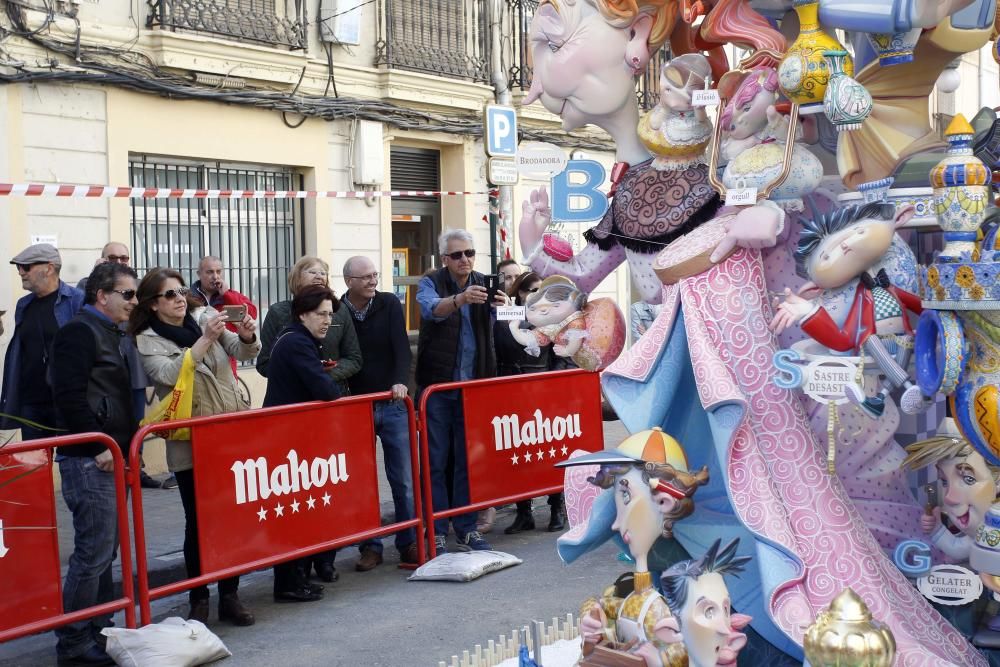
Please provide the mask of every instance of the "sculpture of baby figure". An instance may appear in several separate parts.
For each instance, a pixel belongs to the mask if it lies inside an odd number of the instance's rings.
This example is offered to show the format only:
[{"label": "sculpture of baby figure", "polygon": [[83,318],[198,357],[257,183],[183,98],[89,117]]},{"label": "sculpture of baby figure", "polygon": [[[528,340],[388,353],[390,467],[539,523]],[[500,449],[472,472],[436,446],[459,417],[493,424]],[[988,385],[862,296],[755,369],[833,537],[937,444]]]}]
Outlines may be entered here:
[{"label": "sculpture of baby figure", "polygon": [[703,162],[704,151],[711,139],[713,127],[703,107],[695,107],[692,100],[694,91],[707,88],[711,83],[711,69],[708,59],[704,55],[692,53],[673,58],[662,67],[659,79],[659,104],[639,122],[639,136],[645,146],[656,155],[651,167],[658,170],[678,170]]},{"label": "sculpture of baby figure", "polygon": [[525,302],[526,321],[534,329],[524,330],[522,321],[511,321],[509,325],[513,337],[533,356],[539,356],[541,346],[553,344],[553,351],[557,356],[571,358],[578,367],[588,370],[601,370],[619,355],[624,345],[625,329],[624,315],[610,299],[597,299],[588,303],[587,296],[569,279],[562,276],[551,276],[542,281],[537,290],[528,296]]},{"label": "sculpture of baby figure", "polygon": [[[760,191],[778,178],[784,168],[789,119],[777,111],[776,106],[779,97],[778,76],[772,68],[760,68],[752,71],[745,77],[724,109],[719,119],[724,133],[720,148],[720,162],[726,165],[722,181],[727,188],[755,188]],[[801,128],[797,127],[791,160],[792,164],[786,180],[771,193],[770,200],[788,210],[803,211],[802,197],[814,191],[823,179],[823,168],[820,160],[798,141],[802,136]]]},{"label": "sculpture of baby figure", "polygon": [[777,305],[777,312],[770,325],[777,335],[792,324],[799,324],[804,332],[823,345],[837,352],[863,352],[874,359],[884,376],[881,390],[873,397],[867,397],[859,384],[850,384],[845,391],[848,399],[857,404],[873,419],[882,415],[889,392],[901,386],[905,388],[899,406],[906,414],[916,414],[929,406],[906,370],[913,347],[913,329],[905,311],[918,314],[922,311],[920,297],[890,285],[884,270],[873,277],[867,272],[879,262],[890,246],[896,229],[906,223],[915,213],[911,205],[896,210],[892,204],[870,203],[865,205],[846,207],[801,223],[803,227],[795,253],[797,273],[809,281],[799,291],[799,295],[822,290],[834,290],[858,278],[854,299],[843,324],[836,323],[819,301],[813,302],[785,290],[785,301]]}]

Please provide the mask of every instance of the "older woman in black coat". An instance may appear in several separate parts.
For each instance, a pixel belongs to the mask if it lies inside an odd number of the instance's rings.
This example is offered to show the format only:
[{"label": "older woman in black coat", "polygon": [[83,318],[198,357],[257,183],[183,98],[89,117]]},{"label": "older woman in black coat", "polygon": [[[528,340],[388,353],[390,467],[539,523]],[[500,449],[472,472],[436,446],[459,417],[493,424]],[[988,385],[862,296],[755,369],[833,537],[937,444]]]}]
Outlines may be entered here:
[{"label": "older woman in black coat", "polygon": [[[321,343],[328,331],[334,314],[340,305],[330,289],[321,285],[310,285],[297,292],[292,302],[292,323],[283,330],[272,347],[268,372],[268,384],[263,406],[268,407],[320,400],[332,400],[341,397],[339,384],[325,371]],[[299,560],[277,565],[274,569],[274,597],[276,602],[302,602],[322,599],[323,586],[309,583],[303,566],[307,561]]]}]

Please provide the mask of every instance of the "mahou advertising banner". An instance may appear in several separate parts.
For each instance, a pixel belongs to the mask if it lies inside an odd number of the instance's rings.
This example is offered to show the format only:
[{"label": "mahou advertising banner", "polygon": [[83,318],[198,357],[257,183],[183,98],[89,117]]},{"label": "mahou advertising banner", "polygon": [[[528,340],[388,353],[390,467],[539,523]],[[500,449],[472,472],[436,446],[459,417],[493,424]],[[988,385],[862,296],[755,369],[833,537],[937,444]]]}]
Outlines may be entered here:
[{"label": "mahou advertising banner", "polygon": [[469,471],[471,502],[475,503],[563,484],[564,471],[553,466],[566,459],[573,450],[599,451],[603,449],[603,429],[600,399],[599,373],[581,373],[565,374],[541,374],[525,376],[515,381],[464,388],[463,395]]},{"label": "mahou advertising banner", "polygon": [[239,419],[192,427],[194,470],[202,567],[204,572],[238,565],[286,551],[380,527],[374,427],[370,402],[333,403],[280,414],[241,414]]},{"label": "mahou advertising banner", "polygon": [[60,565],[52,471],[49,452],[42,450],[5,454],[0,449],[0,578],[4,591],[0,598],[0,631],[59,615],[62,610]]}]

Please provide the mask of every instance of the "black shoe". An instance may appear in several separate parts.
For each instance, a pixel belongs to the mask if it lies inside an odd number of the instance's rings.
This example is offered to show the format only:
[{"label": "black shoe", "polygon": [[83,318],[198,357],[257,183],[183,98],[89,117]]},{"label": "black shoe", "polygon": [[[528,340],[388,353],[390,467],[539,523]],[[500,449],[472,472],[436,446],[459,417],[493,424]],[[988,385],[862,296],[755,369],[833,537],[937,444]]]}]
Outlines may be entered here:
[{"label": "black shoe", "polygon": [[323,598],[322,592],[314,592],[309,588],[304,587],[288,591],[274,592],[274,601],[279,603],[306,602],[317,601]]},{"label": "black shoe", "polygon": [[103,650],[99,646],[94,645],[82,654],[71,658],[60,658],[56,661],[59,667],[96,667],[105,666],[112,667],[117,663]]},{"label": "black shoe", "polygon": [[309,583],[305,583],[304,587],[309,589],[313,593],[319,594],[323,592],[325,588],[322,584]]},{"label": "black shoe", "polygon": [[171,475],[160,484],[160,488],[165,489],[170,489],[177,488],[178,484],[175,475]]},{"label": "black shoe", "polygon": [[515,516],[513,523],[504,530],[505,534],[515,534],[523,531],[535,529],[535,523],[533,517],[530,513],[522,513],[518,512]]},{"label": "black shoe", "polygon": [[187,618],[189,620],[197,620],[204,624],[207,624],[210,610],[208,597],[202,599],[192,600],[190,603],[190,609]]},{"label": "black shoe", "polygon": [[561,507],[553,507],[551,513],[549,522],[547,528],[548,532],[558,532],[565,529],[565,520],[564,513]]},{"label": "black shoe", "polygon": [[161,488],[161,483],[157,481],[150,476],[144,471],[140,471],[140,486],[143,488],[153,488],[157,489]]},{"label": "black shoe", "polygon": [[324,563],[316,562],[315,567],[317,576],[323,581],[328,583],[332,583],[339,580],[339,574],[332,563]]}]

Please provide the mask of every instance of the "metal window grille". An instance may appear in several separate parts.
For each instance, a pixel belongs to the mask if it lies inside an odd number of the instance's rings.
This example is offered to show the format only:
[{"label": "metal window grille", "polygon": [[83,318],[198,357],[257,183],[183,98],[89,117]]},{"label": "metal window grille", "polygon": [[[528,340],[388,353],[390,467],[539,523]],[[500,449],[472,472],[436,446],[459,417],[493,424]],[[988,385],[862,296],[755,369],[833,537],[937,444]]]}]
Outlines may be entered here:
[{"label": "metal window grille", "polygon": [[378,40],[376,44],[375,66],[413,70],[443,76],[469,79],[480,82],[489,82],[488,30],[486,4],[464,0],[378,0]]},{"label": "metal window grille", "polygon": [[[301,244],[304,201],[300,200],[258,199],[253,200],[135,199],[131,201],[131,226],[133,265],[140,275],[157,266],[174,268],[181,273],[188,285],[193,284],[200,258],[207,255],[218,256],[222,261],[228,285],[248,297],[258,306],[260,323],[271,304],[290,298],[286,278],[298,255]],[[288,168],[196,162],[132,156],[129,163],[130,184],[134,187],[205,188],[214,189],[289,190],[303,189],[303,178]]]},{"label": "metal window grille", "polygon": [[148,0],[150,8],[146,27],[158,26],[173,31],[179,29],[221,35],[229,38],[261,43],[273,46],[284,46],[294,50],[306,48],[306,27],[308,23],[305,6],[302,0],[290,0],[279,5],[278,0]]}]

